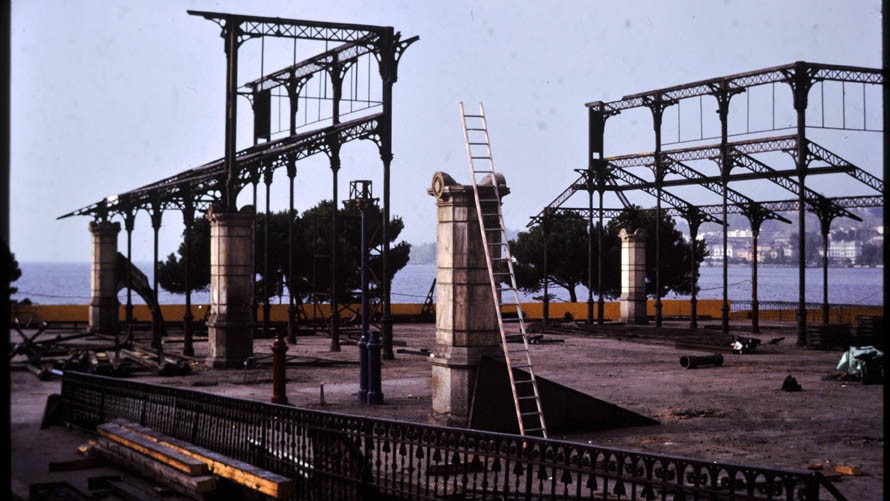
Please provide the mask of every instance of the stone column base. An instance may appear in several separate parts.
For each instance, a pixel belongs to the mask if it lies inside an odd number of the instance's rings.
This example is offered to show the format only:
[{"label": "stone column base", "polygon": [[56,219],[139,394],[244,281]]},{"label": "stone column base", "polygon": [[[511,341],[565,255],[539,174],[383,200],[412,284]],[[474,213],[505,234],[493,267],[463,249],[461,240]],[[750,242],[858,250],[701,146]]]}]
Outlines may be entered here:
[{"label": "stone column base", "polygon": [[627,324],[645,324],[648,322],[647,309],[647,301],[645,297],[642,300],[638,299],[633,299],[619,298],[620,312],[620,320]]},{"label": "stone column base", "polygon": [[432,392],[433,398],[430,418],[434,423],[445,426],[460,427],[468,427],[476,375],[482,355],[503,356],[499,347],[449,347],[442,346],[437,349],[436,357],[432,358]]}]

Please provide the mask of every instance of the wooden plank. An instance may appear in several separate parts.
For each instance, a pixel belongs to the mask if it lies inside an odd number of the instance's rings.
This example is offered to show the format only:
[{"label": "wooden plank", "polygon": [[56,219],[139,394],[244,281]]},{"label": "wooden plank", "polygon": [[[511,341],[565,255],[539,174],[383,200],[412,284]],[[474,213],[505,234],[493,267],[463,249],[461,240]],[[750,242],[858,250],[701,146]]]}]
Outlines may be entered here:
[{"label": "wooden plank", "polygon": [[100,435],[142,454],[190,475],[202,475],[208,472],[207,464],[190,456],[161,445],[127,429],[112,423],[105,423],[96,427]]},{"label": "wooden plank", "polygon": [[133,422],[121,419],[116,419],[111,422],[147,439],[168,447],[178,452],[204,462],[213,474],[250,488],[268,496],[278,499],[290,497],[296,493],[296,487],[292,479],[226,456],[162,434]]},{"label": "wooden plank", "polygon": [[212,475],[190,476],[163,463],[156,461],[136,451],[109,439],[100,439],[97,443],[90,446],[91,450],[90,454],[97,454],[105,460],[121,465],[150,479],[196,499],[203,499],[203,494],[217,490],[217,478]]}]

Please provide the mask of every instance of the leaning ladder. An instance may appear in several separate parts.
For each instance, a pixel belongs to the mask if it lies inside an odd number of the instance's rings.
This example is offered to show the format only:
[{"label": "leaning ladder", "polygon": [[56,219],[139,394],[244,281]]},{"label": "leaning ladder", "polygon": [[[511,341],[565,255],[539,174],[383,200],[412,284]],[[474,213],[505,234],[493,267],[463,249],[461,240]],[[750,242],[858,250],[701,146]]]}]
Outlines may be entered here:
[{"label": "leaning ladder", "polygon": [[[480,102],[478,114],[467,114],[461,101],[460,108],[464,135],[483,245],[501,339],[520,431],[521,435],[537,435],[546,438],[547,434],[540,395],[529,352],[529,345],[510,252],[504,225],[484,110]],[[492,182],[491,189],[480,194],[479,182],[488,175]],[[504,319],[503,309],[516,311],[515,318]],[[505,325],[511,325],[509,333]],[[512,342],[520,339],[522,344]]]}]

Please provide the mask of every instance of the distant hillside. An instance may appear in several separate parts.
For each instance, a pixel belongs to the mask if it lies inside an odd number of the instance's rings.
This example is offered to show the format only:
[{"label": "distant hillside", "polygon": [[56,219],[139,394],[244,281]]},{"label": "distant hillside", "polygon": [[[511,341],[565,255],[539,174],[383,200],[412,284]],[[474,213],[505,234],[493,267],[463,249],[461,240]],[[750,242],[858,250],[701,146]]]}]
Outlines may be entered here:
[{"label": "distant hillside", "polygon": [[412,244],[410,249],[409,264],[435,264],[435,242],[427,242],[429,243],[417,244]]},{"label": "distant hillside", "polygon": [[[416,244],[411,244],[409,263],[412,264],[435,264],[436,260],[435,249],[436,245],[435,242],[426,242],[428,243]],[[506,233],[509,240],[513,240],[517,238],[519,231],[515,230],[507,229]]]}]

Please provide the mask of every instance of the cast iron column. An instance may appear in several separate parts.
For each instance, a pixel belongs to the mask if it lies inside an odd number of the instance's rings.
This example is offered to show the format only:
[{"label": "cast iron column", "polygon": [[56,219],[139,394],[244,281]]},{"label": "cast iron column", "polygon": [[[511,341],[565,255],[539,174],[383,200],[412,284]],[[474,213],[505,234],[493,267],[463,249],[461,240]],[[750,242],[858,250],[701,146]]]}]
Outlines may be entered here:
[{"label": "cast iron column", "polygon": [[370,272],[369,257],[368,223],[367,210],[377,202],[372,196],[371,181],[366,180],[350,182],[350,199],[344,203],[354,210],[358,210],[360,215],[361,291],[361,338],[359,342],[360,366],[359,389],[358,398],[360,402],[370,404],[379,404],[383,403],[381,376],[381,344],[378,331],[370,331],[370,318],[372,314],[369,299],[369,276]]},{"label": "cast iron column", "polygon": [[593,322],[593,307],[594,303],[593,296],[593,267],[594,269],[593,256],[594,249],[593,238],[594,229],[593,220],[593,195],[594,191],[592,170],[588,170],[586,179],[588,192],[587,238],[588,254],[587,266],[588,270],[587,277],[587,287],[588,291],[587,298],[587,317],[586,324],[590,326]]},{"label": "cast iron column", "polygon": [[[606,171],[607,166],[603,158],[604,154],[604,132],[605,122],[609,115],[605,113],[604,103],[600,102],[593,106],[588,107],[588,128],[589,132],[588,153],[588,173],[596,175],[596,189],[599,194],[599,209],[597,231],[597,323],[602,325],[604,321],[603,272],[603,198],[605,189]],[[592,192],[590,192],[589,207],[591,222],[592,220]],[[588,319],[592,318],[589,305],[588,307]],[[588,184],[594,180],[588,176]],[[589,296],[589,303],[592,303],[592,296]],[[587,264],[592,268],[592,261]],[[591,288],[590,282],[587,288]]]},{"label": "cast iron column", "polygon": [[191,272],[190,265],[192,240],[192,236],[191,232],[194,221],[194,213],[193,200],[187,190],[183,198],[183,206],[184,234],[185,246],[183,256],[183,263],[185,270],[184,286],[185,290],[185,311],[183,319],[184,338],[183,345],[183,354],[187,356],[194,356],[193,337],[193,315],[191,311]]},{"label": "cast iron column", "polygon": [[236,147],[238,66],[238,55],[240,24],[230,20],[227,21],[222,34],[225,40],[225,50],[227,62],[226,87],[225,143],[225,156],[224,161],[227,174],[225,204],[226,209],[233,212],[236,210],[237,176],[235,156],[236,156]]},{"label": "cast iron column", "polygon": [[296,343],[296,331],[295,320],[296,300],[294,286],[296,284],[294,262],[293,256],[294,250],[294,239],[293,230],[295,217],[294,204],[294,182],[296,174],[296,167],[294,159],[289,159],[287,166],[287,175],[289,179],[289,197],[288,222],[288,294],[289,298],[287,328],[287,341],[292,344]]},{"label": "cast iron column", "polygon": [[752,254],[752,300],[751,309],[752,333],[759,333],[759,312],[758,289],[758,241],[761,224],[761,220],[751,220],[753,256]]},{"label": "cast iron column", "polygon": [[382,244],[382,272],[381,283],[383,299],[382,327],[383,331],[383,358],[387,360],[395,359],[392,344],[393,328],[391,310],[391,283],[389,279],[389,257],[390,247],[388,226],[390,221],[390,169],[393,156],[392,149],[392,88],[397,79],[397,62],[395,58],[394,31],[391,27],[385,30],[381,37],[380,70],[382,85],[382,102],[383,110],[380,153],[383,164],[383,202],[381,234]]},{"label": "cast iron column", "polygon": [[270,295],[269,284],[270,237],[270,189],[273,179],[273,169],[270,165],[264,171],[265,195],[264,234],[264,252],[263,275],[263,321],[262,326],[264,338],[268,336],[269,330],[269,322],[271,310],[271,306],[269,302]]},{"label": "cast iron column", "polygon": [[126,270],[127,300],[125,308],[126,313],[127,331],[127,343],[132,342],[133,322],[132,285],[132,233],[134,228],[135,218],[135,212],[131,207],[124,216],[125,229],[127,233],[127,266]]},{"label": "cast iron column", "polygon": [[151,220],[153,231],[153,292],[155,299],[155,303],[152,307],[152,348],[159,349],[162,343],[161,336],[161,326],[159,322],[161,312],[160,311],[158,277],[158,251],[159,229],[161,226],[162,212],[159,202],[156,200],[152,202]]},{"label": "cast iron column", "polygon": [[597,265],[597,285],[598,289],[597,310],[597,323],[601,325],[604,324],[604,305],[605,303],[603,295],[604,286],[603,285],[603,271],[604,253],[603,244],[604,237],[603,214],[604,210],[603,205],[604,188],[601,183],[597,183],[600,184],[599,193],[599,209],[597,229],[598,231],[597,244],[598,248]]},{"label": "cast iron column", "polygon": [[664,168],[661,150],[661,134],[663,111],[670,104],[663,101],[661,94],[656,94],[655,101],[649,106],[653,116],[653,124],[655,135],[654,167],[655,173],[655,182],[657,194],[656,199],[656,211],[655,260],[655,324],[657,328],[662,326],[661,278],[661,229],[662,207],[662,186],[664,174]]},{"label": "cast iron column", "polygon": [[331,225],[329,249],[330,261],[330,325],[331,351],[340,352],[339,329],[339,311],[337,303],[338,295],[338,289],[337,285],[338,275],[337,271],[338,245],[338,209],[337,205],[338,197],[338,172],[340,168],[339,145],[332,145],[330,160],[330,166],[332,173],[332,193],[331,216]]},{"label": "cast iron column", "polygon": [[797,136],[796,169],[799,180],[798,201],[798,225],[799,229],[798,242],[799,285],[797,319],[797,345],[806,346],[806,305],[805,290],[806,278],[805,274],[806,258],[805,191],[806,193],[805,180],[807,172],[809,156],[806,135],[806,113],[808,94],[812,81],[807,73],[806,62],[796,62],[793,77],[790,82],[793,94],[794,107],[797,114]]},{"label": "cast iron column", "polygon": [[690,314],[690,329],[697,329],[697,274],[696,251],[697,234],[701,223],[701,218],[695,206],[692,206],[687,219],[690,231],[691,281]]},{"label": "cast iron column", "polygon": [[729,157],[728,146],[728,114],[730,101],[733,95],[728,92],[725,79],[714,94],[717,101],[719,118],[721,126],[720,168],[721,178],[722,214],[722,295],[721,318],[721,331],[725,334],[729,332],[730,322],[730,309],[728,297],[728,179],[732,165]]},{"label": "cast iron column", "polygon": [[829,315],[830,311],[828,293],[828,269],[829,237],[831,218],[824,210],[819,214],[821,234],[823,243],[823,257],[822,261],[823,283],[823,299],[821,308],[822,314],[822,324],[829,324]]},{"label": "cast iron column", "polygon": [[549,320],[549,305],[550,301],[549,294],[549,236],[552,222],[551,219],[552,215],[549,208],[545,208],[542,224],[543,254],[543,270],[544,268],[543,284],[542,324],[547,327]]}]

